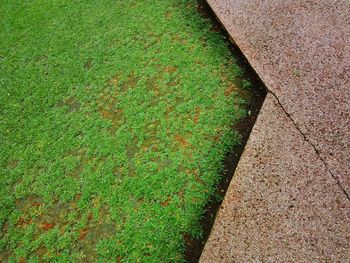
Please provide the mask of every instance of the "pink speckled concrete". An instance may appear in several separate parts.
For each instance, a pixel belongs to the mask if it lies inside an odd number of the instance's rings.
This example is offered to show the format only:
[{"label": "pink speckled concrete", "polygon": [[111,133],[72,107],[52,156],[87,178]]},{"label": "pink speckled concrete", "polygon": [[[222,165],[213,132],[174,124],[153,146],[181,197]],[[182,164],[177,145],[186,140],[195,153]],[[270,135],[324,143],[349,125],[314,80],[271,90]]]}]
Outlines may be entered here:
[{"label": "pink speckled concrete", "polygon": [[200,259],[201,263],[230,262],[349,262],[350,256],[350,203],[312,146],[295,127],[293,123],[280,106],[278,102],[272,94],[268,94],[249,139],[221,208],[217,216],[214,227]]},{"label": "pink speckled concrete", "polygon": [[350,195],[350,0],[344,0],[214,0],[206,0],[209,4],[233,39],[240,48],[269,90],[275,94],[283,107],[306,138],[316,149],[332,175],[338,180],[341,187]]},{"label": "pink speckled concrete", "polygon": [[219,262],[350,262],[350,58],[350,1],[332,0],[327,1],[311,0],[207,0],[219,19],[260,77],[269,91],[260,114],[249,139],[201,257],[200,262],[206,263]]}]

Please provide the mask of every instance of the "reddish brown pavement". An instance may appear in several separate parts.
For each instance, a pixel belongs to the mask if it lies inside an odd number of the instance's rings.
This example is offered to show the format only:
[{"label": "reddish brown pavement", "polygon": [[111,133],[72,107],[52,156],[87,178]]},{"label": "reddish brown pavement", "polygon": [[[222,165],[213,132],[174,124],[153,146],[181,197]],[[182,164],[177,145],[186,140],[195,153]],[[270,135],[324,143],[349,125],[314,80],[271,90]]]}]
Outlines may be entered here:
[{"label": "reddish brown pavement", "polygon": [[303,135],[295,128],[293,123],[280,106],[278,102],[272,94],[268,94],[254,127],[218,214],[212,231],[203,251],[200,262],[206,263],[221,262],[346,262],[350,257],[350,203],[309,142],[305,141]]},{"label": "reddish brown pavement", "polygon": [[267,87],[268,94],[236,171],[202,255],[201,262],[325,262],[349,262],[350,256],[350,56],[350,1],[289,0],[207,0],[210,6]]}]

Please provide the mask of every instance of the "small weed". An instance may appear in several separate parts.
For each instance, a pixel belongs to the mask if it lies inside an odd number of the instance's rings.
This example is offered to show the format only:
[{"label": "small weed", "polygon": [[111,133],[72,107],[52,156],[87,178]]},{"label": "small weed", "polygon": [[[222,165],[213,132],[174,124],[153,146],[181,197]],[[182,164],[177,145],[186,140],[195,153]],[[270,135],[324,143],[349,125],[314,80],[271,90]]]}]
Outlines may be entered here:
[{"label": "small weed", "polygon": [[241,85],[243,89],[251,89],[252,87],[252,83],[248,80],[244,80],[246,79],[242,80],[242,85]]}]

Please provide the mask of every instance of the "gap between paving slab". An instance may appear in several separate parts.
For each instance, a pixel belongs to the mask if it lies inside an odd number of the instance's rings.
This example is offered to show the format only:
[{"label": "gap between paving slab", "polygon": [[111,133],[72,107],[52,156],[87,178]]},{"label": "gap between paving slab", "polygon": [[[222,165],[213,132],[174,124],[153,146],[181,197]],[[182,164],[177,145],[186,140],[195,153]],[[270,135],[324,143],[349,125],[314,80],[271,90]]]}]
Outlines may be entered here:
[{"label": "gap between paving slab", "polygon": [[251,88],[239,91],[240,97],[246,100],[245,110],[250,113],[231,127],[241,135],[241,142],[233,147],[227,152],[223,161],[224,166],[214,194],[204,208],[205,212],[201,218],[200,223],[203,231],[201,236],[197,238],[191,238],[190,235],[185,235],[185,262],[198,262],[199,259],[214,223],[215,216],[221,204],[243,151],[257,117],[264,101],[266,94],[266,88],[255,72],[250,66],[242,53],[237,46],[230,42],[227,32],[219,22],[205,0],[198,0],[197,8],[204,18],[209,19],[212,24],[212,30],[221,35],[227,42],[231,55],[234,59],[235,63],[242,69],[243,75],[243,79],[248,80],[251,84]]},{"label": "gap between paving slab", "polygon": [[320,3],[316,1],[296,1],[216,0],[207,0],[224,26],[268,88],[269,92],[229,188],[201,257],[201,262],[241,262],[250,261],[284,262],[289,261],[306,262],[315,261],[346,262],[350,257],[350,205],[349,198],[350,180],[349,175],[350,167],[350,121],[349,92],[350,75],[346,73],[350,67],[350,51],[349,47],[350,19],[350,4],[343,1],[332,1]]},{"label": "gap between paving slab", "polygon": [[269,93],[266,98],[230,185],[222,205],[216,218],[215,223],[199,262],[331,262],[346,262],[350,257],[350,214],[350,204],[332,177],[328,173],[327,169],[312,146],[306,141],[283,110],[273,95]]},{"label": "gap between paving slab", "polygon": [[298,129],[313,146],[328,168],[331,174],[338,182],[348,199],[350,194],[350,93],[350,2],[345,0],[322,1],[314,0],[307,1],[281,0],[206,0],[216,15],[267,87],[276,97],[285,111]]}]

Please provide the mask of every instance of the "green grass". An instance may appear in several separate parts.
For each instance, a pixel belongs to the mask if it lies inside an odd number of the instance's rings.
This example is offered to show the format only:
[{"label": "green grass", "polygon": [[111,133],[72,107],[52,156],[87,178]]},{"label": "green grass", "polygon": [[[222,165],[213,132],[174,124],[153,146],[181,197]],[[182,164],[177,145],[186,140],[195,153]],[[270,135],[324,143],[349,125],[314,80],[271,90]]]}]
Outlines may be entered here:
[{"label": "green grass", "polygon": [[0,243],[0,260],[14,262],[38,262],[43,260],[53,262],[180,262],[184,260],[184,235],[201,236],[199,220],[203,214],[203,207],[213,193],[220,176],[223,157],[230,147],[239,141],[239,135],[231,129],[232,124],[244,115],[243,105],[235,85],[240,82],[242,72],[236,65],[223,38],[212,30],[210,22],[198,13],[196,0],[171,0],[163,1],[127,0],[74,1],[70,0],[31,0],[26,1],[0,0]]}]

